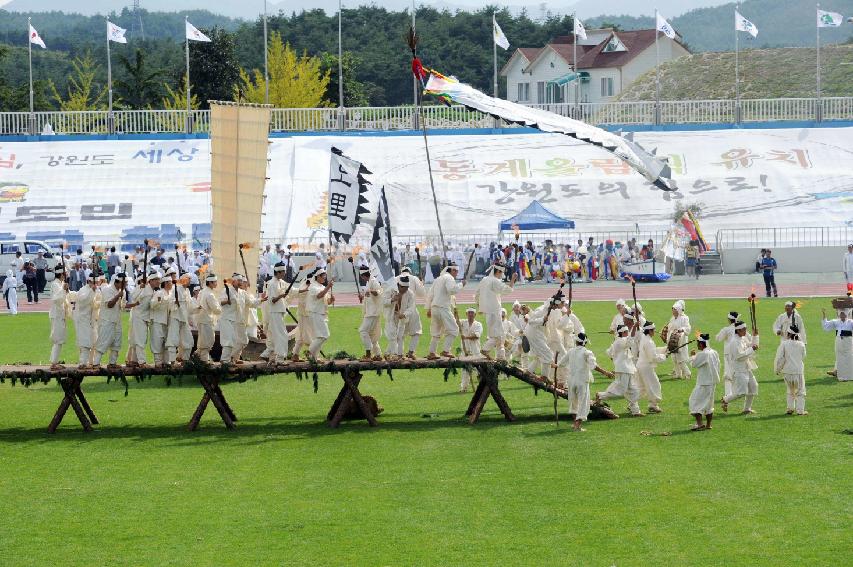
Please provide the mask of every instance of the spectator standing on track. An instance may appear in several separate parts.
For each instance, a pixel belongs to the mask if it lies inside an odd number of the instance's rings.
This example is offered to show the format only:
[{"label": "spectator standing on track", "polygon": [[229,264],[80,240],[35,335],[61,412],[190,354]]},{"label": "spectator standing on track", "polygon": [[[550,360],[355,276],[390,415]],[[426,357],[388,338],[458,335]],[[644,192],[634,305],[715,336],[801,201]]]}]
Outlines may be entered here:
[{"label": "spectator standing on track", "polygon": [[38,293],[43,293],[47,284],[46,277],[46,272],[48,265],[47,261],[44,257],[43,251],[39,250],[37,253],[37,257],[32,261],[35,268],[37,288]]},{"label": "spectator standing on track", "polygon": [[849,244],[847,250],[843,258],[843,271],[847,286],[847,291],[853,291],[853,244]]},{"label": "spectator standing on track", "polygon": [[15,259],[11,263],[12,268],[15,272],[17,278],[21,279],[23,276],[24,264],[25,264],[24,260],[20,251],[15,251]]},{"label": "spectator standing on track", "polygon": [[25,261],[22,279],[25,285],[27,294],[28,304],[38,303],[38,294],[39,292],[37,284],[38,283],[35,266],[30,261]]},{"label": "spectator standing on track", "polygon": [[129,278],[133,278],[135,274],[135,267],[133,258],[129,254],[125,254],[122,263],[122,272]]},{"label": "spectator standing on track", "polygon": [[161,249],[158,249],[155,257],[150,260],[150,264],[161,268],[165,265],[167,260],[163,255],[165,250]]},{"label": "spectator standing on track", "polygon": [[70,274],[68,283],[69,291],[73,291],[75,292],[82,288],[85,283],[86,277],[86,273],[81,262],[77,262]]},{"label": "spectator standing on track", "polygon": [[776,260],[772,256],[771,250],[767,249],[761,262],[761,266],[766,289],[766,297],[771,297],[771,287],[772,289],[772,294],[774,297],[778,297],[777,287],[775,281],[775,271],[778,267]]},{"label": "spectator standing on track", "polygon": [[106,259],[108,279],[111,279],[118,269],[121,263],[121,260],[114,246],[110,248],[110,251]]},{"label": "spectator standing on track", "polygon": [[692,276],[698,279],[699,275],[698,269],[699,251],[698,241],[692,239],[686,248],[685,255],[686,276]]}]

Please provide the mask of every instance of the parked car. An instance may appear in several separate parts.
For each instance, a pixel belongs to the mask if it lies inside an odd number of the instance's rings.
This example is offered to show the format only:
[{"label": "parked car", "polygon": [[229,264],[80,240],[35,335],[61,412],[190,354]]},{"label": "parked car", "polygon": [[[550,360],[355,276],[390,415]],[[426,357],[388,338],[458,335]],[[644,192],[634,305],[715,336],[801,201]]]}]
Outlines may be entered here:
[{"label": "parked car", "polygon": [[[14,264],[16,257],[16,252],[20,251],[24,259],[31,260],[35,259],[39,251],[43,252],[44,256],[48,264],[45,275],[45,279],[49,282],[55,278],[54,269],[59,259],[59,254],[53,252],[47,244],[41,241],[31,240],[11,242],[4,242],[0,243],[0,286],[6,277],[6,271]],[[24,285],[20,281],[19,285]]]}]

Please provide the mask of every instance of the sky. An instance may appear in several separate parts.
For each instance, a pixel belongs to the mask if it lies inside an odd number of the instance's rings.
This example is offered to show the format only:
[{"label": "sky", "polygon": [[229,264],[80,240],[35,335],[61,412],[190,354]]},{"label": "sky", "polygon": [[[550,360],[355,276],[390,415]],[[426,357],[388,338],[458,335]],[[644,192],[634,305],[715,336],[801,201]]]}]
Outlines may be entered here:
[{"label": "sky", "polygon": [[[569,14],[576,10],[580,17],[587,18],[603,15],[653,15],[655,4],[666,17],[675,17],[693,8],[713,6],[727,3],[726,0],[657,0],[653,2],[638,0],[556,0],[544,2],[540,0],[510,0],[502,2],[492,2],[480,0],[416,0],[417,4],[450,9],[477,9],[490,4],[509,8],[511,12],[517,13],[524,8],[533,19],[538,18],[544,11],[556,14]],[[141,0],[142,7],[152,11],[177,11],[191,9],[205,9],[228,16],[253,19],[263,11],[263,0],[158,0]],[[131,4],[131,0],[88,0],[73,2],[66,0],[0,0],[0,7],[6,6],[9,10],[24,11],[61,10],[92,14],[103,13],[113,10],[118,11]],[[269,11],[276,12],[280,9],[289,12],[320,7],[330,13],[336,13],[339,0],[269,0]],[[392,10],[408,9],[412,4],[412,0],[343,0],[344,7],[355,7],[362,4],[373,4]]]}]

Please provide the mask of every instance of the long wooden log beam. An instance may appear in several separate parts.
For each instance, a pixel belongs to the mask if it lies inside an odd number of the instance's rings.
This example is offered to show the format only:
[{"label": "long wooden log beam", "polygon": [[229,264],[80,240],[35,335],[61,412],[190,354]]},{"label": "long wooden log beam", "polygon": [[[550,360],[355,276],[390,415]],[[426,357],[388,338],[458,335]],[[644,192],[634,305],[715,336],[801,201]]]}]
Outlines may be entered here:
[{"label": "long wooden log beam", "polygon": [[506,365],[480,357],[476,358],[444,358],[436,360],[418,359],[413,360],[407,359],[387,361],[367,361],[340,359],[325,361],[305,361],[271,365],[264,362],[245,362],[239,365],[230,365],[223,367],[217,364],[207,365],[198,363],[186,364],[178,368],[168,367],[158,369],[152,366],[140,367],[121,366],[114,370],[104,367],[81,369],[72,366],[59,370],[52,370],[48,365],[0,365],[0,379],[9,380],[15,379],[36,381],[68,378],[103,377],[194,376],[198,374],[216,375],[222,380],[244,380],[259,376],[294,373],[333,372],[338,373],[348,369],[353,372],[360,372],[384,370],[404,370],[462,368],[466,366],[482,366],[495,365],[501,367]]}]

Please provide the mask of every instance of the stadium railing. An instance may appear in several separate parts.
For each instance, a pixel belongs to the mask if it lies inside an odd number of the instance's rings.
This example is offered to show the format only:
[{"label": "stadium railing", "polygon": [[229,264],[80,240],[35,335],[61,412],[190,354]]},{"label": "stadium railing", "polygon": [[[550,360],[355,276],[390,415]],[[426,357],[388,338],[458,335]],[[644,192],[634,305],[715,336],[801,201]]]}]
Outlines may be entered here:
[{"label": "stadium railing", "polygon": [[759,228],[725,229],[718,230],[716,234],[717,249],[750,248],[782,248],[836,246],[845,246],[853,242],[853,227],[846,226],[836,227],[777,227]]},{"label": "stadium railing", "polygon": [[[530,106],[596,125],[641,125],[699,123],[733,123],[737,121],[747,122],[853,120],[853,97],[830,97],[820,99],[810,98],[742,99],[739,113],[733,99],[709,100],[661,101],[659,110],[653,101],[626,102],[541,104]],[[209,110],[192,110],[188,116],[186,110],[116,110],[111,114],[103,109],[98,111],[7,112],[0,113],[0,135],[22,135],[43,133],[48,123],[55,134],[143,134],[176,133],[201,134],[209,132]],[[335,131],[386,131],[418,129],[422,125],[413,106],[392,107],[332,108],[277,108],[272,111],[271,130],[276,132]],[[493,128],[496,122],[492,117],[458,106],[429,105],[423,108],[423,118],[430,129]]]}]

